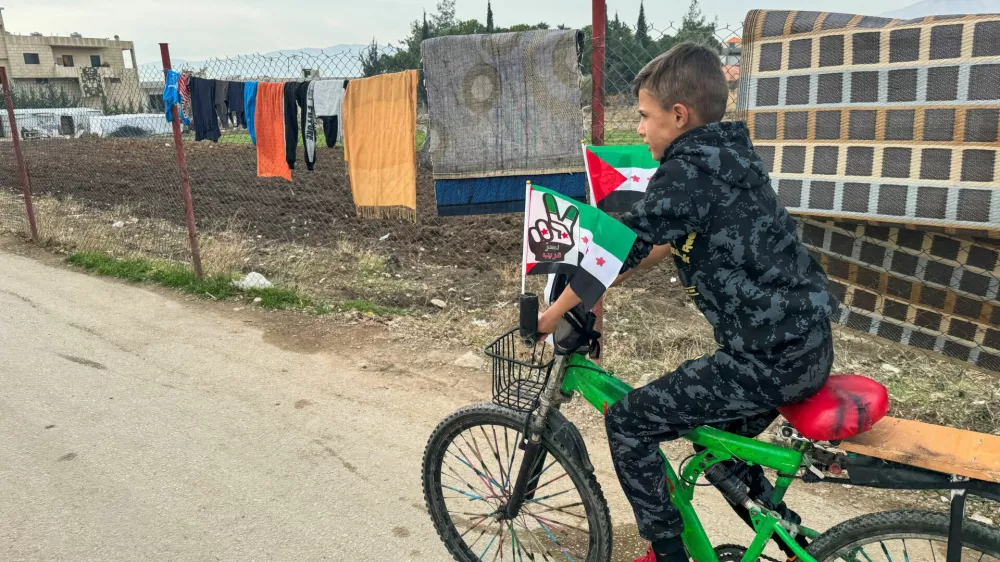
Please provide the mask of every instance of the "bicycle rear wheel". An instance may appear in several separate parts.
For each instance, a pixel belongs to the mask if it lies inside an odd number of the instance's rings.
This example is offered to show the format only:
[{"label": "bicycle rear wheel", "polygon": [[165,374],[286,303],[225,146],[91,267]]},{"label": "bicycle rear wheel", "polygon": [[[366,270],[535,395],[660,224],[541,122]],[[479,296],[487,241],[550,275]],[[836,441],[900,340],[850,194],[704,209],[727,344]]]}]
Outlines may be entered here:
[{"label": "bicycle rear wheel", "polygon": [[460,562],[511,560],[605,562],[610,559],[612,536],[608,507],[594,475],[586,471],[570,452],[545,436],[542,441],[546,459],[539,469],[541,475],[517,517],[508,520],[500,514],[500,508],[506,504],[521,466],[523,432],[526,416],[492,404],[480,404],[461,409],[444,420],[433,433],[425,451],[423,466],[423,484],[426,504],[435,526],[450,553]]},{"label": "bicycle rear wheel", "polygon": [[[808,549],[818,562],[945,562],[948,540],[949,516],[941,513],[913,511],[894,511],[861,516],[838,525],[814,541]],[[962,560],[972,562],[1000,562],[1000,530],[973,521],[965,521],[963,527],[963,543]]]}]

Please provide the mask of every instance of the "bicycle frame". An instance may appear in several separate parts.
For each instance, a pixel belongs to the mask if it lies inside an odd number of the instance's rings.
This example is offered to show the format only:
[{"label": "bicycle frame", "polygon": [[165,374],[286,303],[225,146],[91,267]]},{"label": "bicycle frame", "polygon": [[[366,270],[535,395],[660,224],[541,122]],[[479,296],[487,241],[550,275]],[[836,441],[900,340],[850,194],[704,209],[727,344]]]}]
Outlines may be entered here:
[{"label": "bicycle frame", "polygon": [[[714,549],[692,505],[695,487],[694,482],[711,467],[721,462],[734,458],[777,470],[778,475],[771,500],[776,504],[781,502],[803,462],[803,455],[799,452],[703,426],[685,435],[684,439],[704,448],[682,469],[680,478],[662,452],[671,501],[678,508],[684,524],[683,540],[692,559],[698,562],[719,562]],[[608,408],[626,395],[633,388],[591,362],[583,354],[574,353],[557,362],[561,369],[554,369],[552,375],[564,395],[579,394],[593,406],[606,415]],[[802,526],[796,528],[781,520],[776,514],[763,511],[755,504],[748,504],[756,534],[741,562],[753,562],[759,559],[767,544],[775,535],[792,549],[802,562],[817,562],[793,539],[793,532],[803,533],[809,539],[817,538],[818,533]]]}]

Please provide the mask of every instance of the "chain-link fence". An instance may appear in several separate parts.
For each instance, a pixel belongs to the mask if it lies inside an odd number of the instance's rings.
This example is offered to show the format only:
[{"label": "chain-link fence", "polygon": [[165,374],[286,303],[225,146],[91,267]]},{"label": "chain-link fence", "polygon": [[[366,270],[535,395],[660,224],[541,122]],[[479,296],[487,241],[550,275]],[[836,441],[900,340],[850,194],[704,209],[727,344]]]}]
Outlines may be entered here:
[{"label": "chain-link fence", "polygon": [[[209,273],[259,272],[273,280],[302,287],[317,296],[368,300],[381,306],[420,309],[439,299],[451,306],[480,311],[515,302],[521,255],[521,217],[516,214],[438,217],[431,169],[417,167],[417,222],[358,218],[341,146],[333,136],[332,123],[319,123],[315,168],[307,172],[300,138],[294,182],[257,177],[256,151],[246,130],[235,121],[223,124],[219,142],[195,142],[192,130],[185,128],[184,141],[204,264]],[[11,93],[35,199],[41,237],[64,247],[187,261],[190,254],[170,123],[164,119],[162,67],[150,65],[134,69],[80,69],[77,79],[42,83],[14,80]],[[997,245],[970,233],[926,231],[800,217],[802,236],[826,268],[846,309],[841,320],[854,329],[994,370],[1000,370],[1000,313]],[[729,119],[735,116],[741,59],[740,26],[717,25],[692,16],[676,25],[631,25],[612,16],[606,24],[603,96],[605,144],[641,143],[635,131],[638,121],[630,82],[650,59],[682,40],[697,40],[717,50],[731,88]],[[237,56],[178,69],[197,77],[230,82],[350,79],[395,70],[405,62],[391,46],[360,51],[320,52]],[[0,230],[25,232],[24,207],[15,157],[6,133],[0,139]],[[588,28],[581,60],[583,98],[591,105],[593,39]],[[647,287],[683,300],[683,292],[664,275],[655,276]],[[421,148],[429,128],[421,92],[416,145]],[[9,132],[9,118],[0,111],[0,128]],[[582,108],[589,119],[599,112]]]}]

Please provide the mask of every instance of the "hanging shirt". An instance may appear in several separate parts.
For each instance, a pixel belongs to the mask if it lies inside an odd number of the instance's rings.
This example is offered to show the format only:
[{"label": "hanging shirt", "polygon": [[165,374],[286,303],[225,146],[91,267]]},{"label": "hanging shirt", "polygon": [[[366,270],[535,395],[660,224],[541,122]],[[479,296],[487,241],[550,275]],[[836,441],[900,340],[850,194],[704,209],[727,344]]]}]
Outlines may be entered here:
[{"label": "hanging shirt", "polygon": [[321,80],[316,82],[314,95],[315,99],[316,114],[320,117],[336,116],[340,116],[344,97],[346,81],[340,80]]},{"label": "hanging shirt", "polygon": [[227,106],[229,82],[222,80],[215,80],[215,99],[214,103],[219,121],[223,127],[230,127],[229,111]]},{"label": "hanging shirt", "polygon": [[195,140],[199,141],[207,139],[218,143],[221,133],[215,108],[216,90],[216,81],[195,77],[191,77],[189,82],[194,116]]},{"label": "hanging shirt", "polygon": [[178,90],[182,100],[181,105],[181,112],[187,122],[189,123],[193,121],[193,110],[189,83],[191,76],[189,73],[182,73],[178,81]]},{"label": "hanging shirt", "polygon": [[[181,78],[181,74],[173,70],[167,70],[165,85],[163,96],[165,107],[166,120],[169,122],[173,121],[172,111],[174,106],[182,103],[182,98],[179,89],[179,83]],[[191,121],[181,114],[181,119],[184,125],[189,125]]]},{"label": "hanging shirt", "polygon": [[227,109],[231,114],[235,115],[235,125],[246,128],[246,122],[244,104],[244,96],[245,82],[240,82],[230,81],[227,98]]},{"label": "hanging shirt", "polygon": [[315,81],[300,83],[296,90],[296,99],[301,115],[301,123],[304,154],[308,170],[313,170],[315,162],[316,136],[316,120],[314,100],[314,91]]},{"label": "hanging shirt", "polygon": [[286,161],[290,169],[294,170],[295,166],[298,136],[298,115],[296,95],[297,90],[301,83],[299,82],[286,82],[283,87],[284,127]]},{"label": "hanging shirt", "polygon": [[255,146],[257,142],[255,124],[258,87],[259,82],[253,81],[244,83],[244,109],[246,121],[246,127],[252,142]]}]

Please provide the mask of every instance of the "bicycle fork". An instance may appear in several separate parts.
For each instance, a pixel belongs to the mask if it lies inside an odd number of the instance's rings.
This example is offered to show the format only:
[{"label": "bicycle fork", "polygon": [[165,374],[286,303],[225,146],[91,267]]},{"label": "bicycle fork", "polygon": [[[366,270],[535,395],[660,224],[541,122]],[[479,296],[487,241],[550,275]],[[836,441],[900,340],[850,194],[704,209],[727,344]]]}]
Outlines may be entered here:
[{"label": "bicycle fork", "polygon": [[557,355],[554,360],[552,371],[545,388],[539,396],[539,405],[529,420],[523,459],[508,504],[501,508],[501,514],[510,521],[515,518],[526,500],[531,501],[538,487],[546,456],[546,451],[542,446],[541,439],[546,426],[549,413],[552,408],[558,408],[558,404],[555,400],[561,388],[566,362],[566,355]]}]

